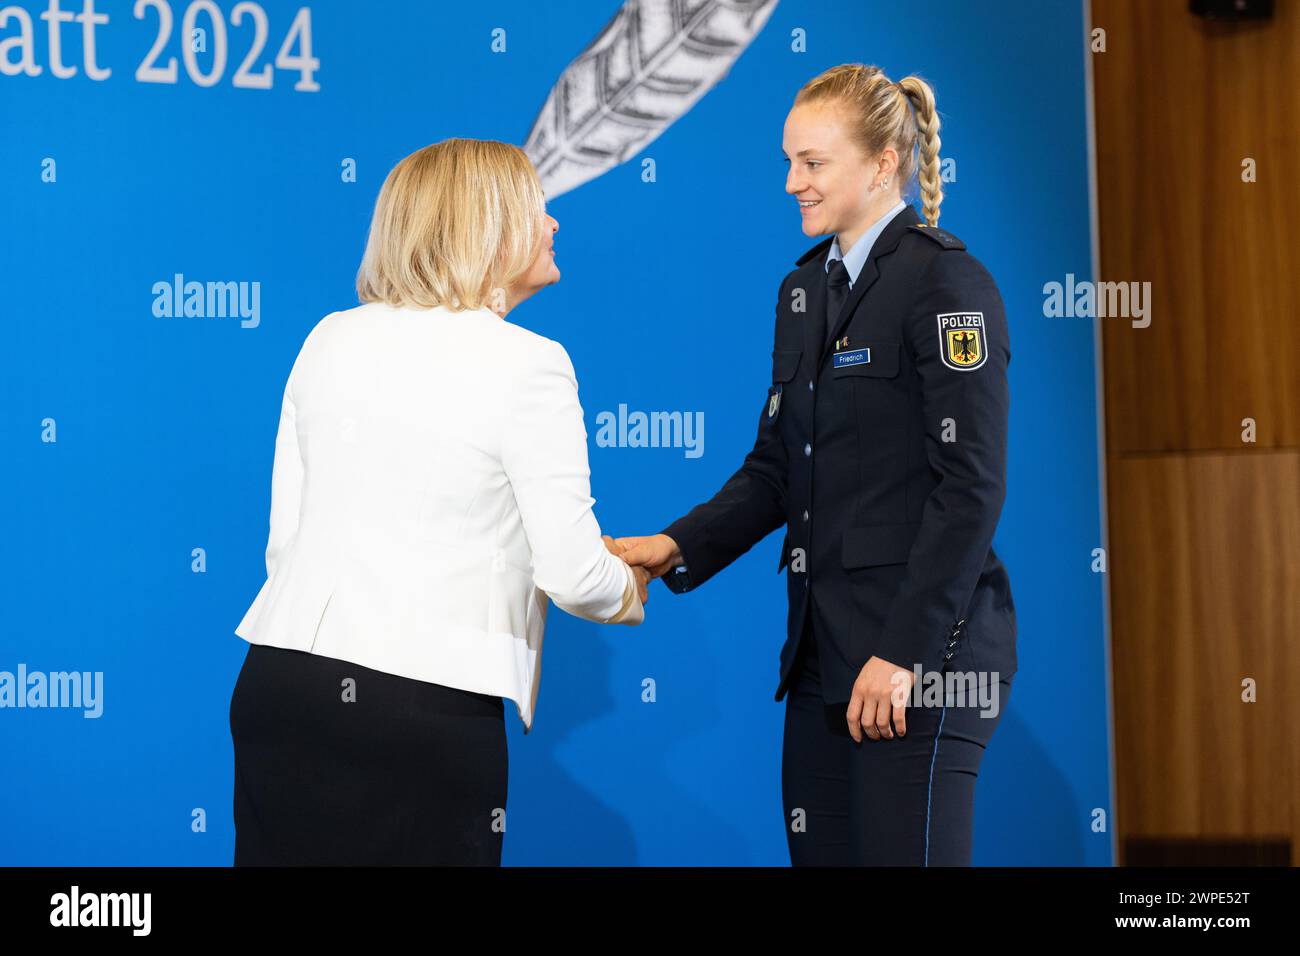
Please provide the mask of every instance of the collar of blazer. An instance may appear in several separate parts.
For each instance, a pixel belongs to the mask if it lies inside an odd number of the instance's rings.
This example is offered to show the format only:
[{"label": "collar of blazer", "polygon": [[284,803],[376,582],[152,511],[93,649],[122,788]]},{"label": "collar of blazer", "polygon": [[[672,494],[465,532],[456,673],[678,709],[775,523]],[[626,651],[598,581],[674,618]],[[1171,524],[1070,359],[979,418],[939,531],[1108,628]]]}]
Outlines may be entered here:
[{"label": "collar of blazer", "polygon": [[[837,339],[863,297],[879,276],[877,260],[893,252],[911,227],[922,220],[913,206],[909,203],[889,223],[875,242],[866,261],[854,283],[839,315],[829,320],[829,342]],[[817,273],[834,236],[822,241],[802,255],[795,263],[806,271],[811,270],[811,274],[817,281],[809,281],[808,288],[815,290],[810,297],[810,308],[824,309],[824,276]],[[806,346],[818,357],[817,368],[826,352],[825,343],[811,342],[811,330]],[[807,328],[812,330],[814,323],[807,323]]]},{"label": "collar of blazer", "polygon": [[[907,228],[922,221],[912,204],[907,204],[891,221],[882,232],[871,249],[867,262],[894,249],[905,233]],[[821,241],[802,255],[796,260],[796,265],[802,266],[817,256],[824,258],[836,236],[831,235]]]}]

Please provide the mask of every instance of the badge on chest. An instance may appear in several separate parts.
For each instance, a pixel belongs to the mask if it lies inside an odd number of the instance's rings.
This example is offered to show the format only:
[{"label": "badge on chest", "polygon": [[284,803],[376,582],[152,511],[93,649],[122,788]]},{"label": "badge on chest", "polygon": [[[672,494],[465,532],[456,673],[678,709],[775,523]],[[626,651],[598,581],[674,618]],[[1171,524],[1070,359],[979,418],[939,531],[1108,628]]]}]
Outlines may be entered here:
[{"label": "badge on chest", "polygon": [[869,347],[850,348],[850,339],[846,336],[834,342],[833,363],[833,368],[838,368],[871,363],[871,352]]}]

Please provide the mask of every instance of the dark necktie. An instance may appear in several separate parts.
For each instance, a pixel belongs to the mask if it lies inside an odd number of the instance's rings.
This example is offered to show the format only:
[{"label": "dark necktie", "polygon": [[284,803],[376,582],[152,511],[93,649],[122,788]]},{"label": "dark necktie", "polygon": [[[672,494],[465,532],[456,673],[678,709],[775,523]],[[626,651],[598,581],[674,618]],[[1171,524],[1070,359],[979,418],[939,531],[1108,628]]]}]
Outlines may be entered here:
[{"label": "dark necktie", "polygon": [[824,345],[828,344],[849,293],[849,276],[842,259],[833,259],[827,270],[827,304],[826,323],[823,334]]}]

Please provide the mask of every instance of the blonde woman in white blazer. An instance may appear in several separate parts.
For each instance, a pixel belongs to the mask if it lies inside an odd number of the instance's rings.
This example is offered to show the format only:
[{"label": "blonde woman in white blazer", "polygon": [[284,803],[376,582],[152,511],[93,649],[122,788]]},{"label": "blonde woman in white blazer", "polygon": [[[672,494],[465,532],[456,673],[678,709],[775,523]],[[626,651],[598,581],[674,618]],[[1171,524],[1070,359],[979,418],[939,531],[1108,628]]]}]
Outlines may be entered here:
[{"label": "blonde woman in white blazer", "polygon": [[232,696],[230,717],[235,753],[235,864],[489,864],[500,863],[508,779],[503,699],[514,701],[526,733],[534,722],[547,600],[573,615],[603,623],[640,623],[648,575],[623,563],[593,516],[585,429],[573,367],[563,346],[505,319],[518,304],[559,277],[552,241],[559,224],[545,213],[543,193],[532,166],[519,148],[494,141],[451,139],[414,152],[392,170],[380,191],[357,284],[361,305],[322,318],[308,334],[288,377],[275,444],[265,582],[235,632],[251,644]]}]

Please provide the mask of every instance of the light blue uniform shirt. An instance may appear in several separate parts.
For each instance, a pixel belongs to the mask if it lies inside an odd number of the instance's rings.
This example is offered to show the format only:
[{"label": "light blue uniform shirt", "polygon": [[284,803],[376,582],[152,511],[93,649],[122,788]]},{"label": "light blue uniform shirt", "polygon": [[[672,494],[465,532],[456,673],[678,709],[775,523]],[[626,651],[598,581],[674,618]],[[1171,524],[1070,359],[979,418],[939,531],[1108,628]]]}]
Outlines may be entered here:
[{"label": "light blue uniform shirt", "polygon": [[882,216],[859,238],[846,254],[842,253],[838,241],[838,237],[834,238],[828,252],[824,266],[828,271],[831,261],[842,258],[849,277],[850,289],[856,280],[875,242],[893,218],[906,207],[906,202],[901,200]]}]

